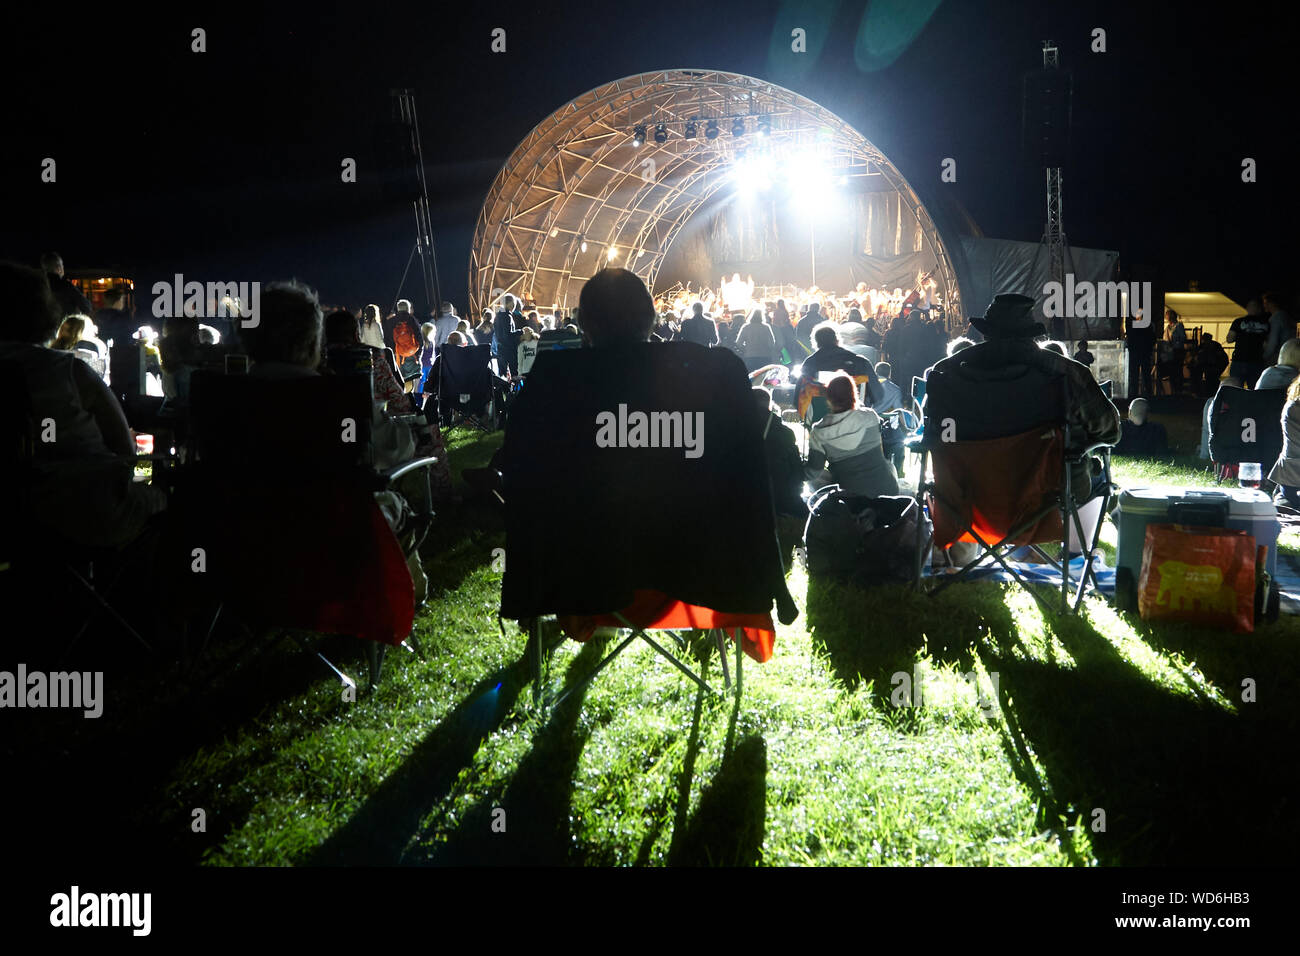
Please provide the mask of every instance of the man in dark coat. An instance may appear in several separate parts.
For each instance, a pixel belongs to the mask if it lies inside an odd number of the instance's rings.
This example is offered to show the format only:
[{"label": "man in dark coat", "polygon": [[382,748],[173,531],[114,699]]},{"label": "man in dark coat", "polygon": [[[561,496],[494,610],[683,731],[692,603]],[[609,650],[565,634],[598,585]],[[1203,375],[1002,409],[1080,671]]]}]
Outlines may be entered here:
[{"label": "man in dark coat", "polygon": [[517,307],[515,297],[507,293],[502,299],[502,308],[494,317],[491,345],[491,354],[497,360],[498,374],[508,371],[512,378],[517,374],[516,322],[515,313]]},{"label": "man in dark coat", "polygon": [[704,315],[704,307],[702,303],[696,301],[692,307],[693,314],[682,322],[680,332],[680,340],[710,347],[718,344],[719,336],[716,322]]},{"label": "man in dark coat", "polygon": [[[985,342],[971,346],[942,361],[931,370],[927,382],[927,416],[933,407],[958,410],[956,429],[977,439],[1017,435],[1041,424],[1041,408],[1034,397],[1064,375],[1069,389],[1068,417],[1071,442],[1065,453],[1077,453],[1096,443],[1116,444],[1121,438],[1120,416],[1114,404],[1108,399],[1087,367],[1036,344],[1035,338],[1045,334],[1045,327],[1032,319],[1033,299],[1024,295],[1002,294],[995,296],[984,317],[972,317],[969,322],[985,336]],[[1011,407],[989,407],[982,382],[1005,382],[1009,379],[1025,382],[1024,402]],[[1072,485],[1080,502],[1099,492],[1096,473],[1090,462],[1080,462],[1072,473]]]}]

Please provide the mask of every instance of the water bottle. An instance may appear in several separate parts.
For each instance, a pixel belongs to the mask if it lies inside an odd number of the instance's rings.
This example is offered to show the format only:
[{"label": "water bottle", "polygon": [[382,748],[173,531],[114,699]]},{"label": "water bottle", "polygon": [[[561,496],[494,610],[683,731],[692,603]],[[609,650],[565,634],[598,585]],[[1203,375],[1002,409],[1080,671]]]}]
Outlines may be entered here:
[{"label": "water bottle", "polygon": [[1242,488],[1259,489],[1262,478],[1262,470],[1261,463],[1256,462],[1250,463],[1242,462],[1239,466],[1239,483]]}]

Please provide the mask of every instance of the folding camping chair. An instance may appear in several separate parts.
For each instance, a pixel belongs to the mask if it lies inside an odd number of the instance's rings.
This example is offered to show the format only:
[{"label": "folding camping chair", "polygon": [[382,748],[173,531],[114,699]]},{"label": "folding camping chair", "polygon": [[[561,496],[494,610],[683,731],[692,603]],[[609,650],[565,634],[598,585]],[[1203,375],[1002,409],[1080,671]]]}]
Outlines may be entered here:
[{"label": "folding camping chair", "polygon": [[[980,404],[963,402],[946,388],[929,390],[917,490],[918,505],[929,507],[934,526],[934,546],[941,549],[959,540],[978,545],[978,554],[956,574],[947,576],[928,593],[935,594],[992,558],[1050,612],[1052,608],[1010,563],[1012,552],[1026,546],[1061,575],[1060,612],[1068,611],[1072,586],[1076,612],[1089,588],[1098,588],[1092,561],[1111,499],[1110,446],[1100,443],[1070,454],[1069,410],[1071,406],[1068,377],[1061,375],[1044,383],[1032,382],[1034,428],[1018,427],[1009,435],[998,410],[1025,406],[1028,381],[1017,379],[960,383],[966,372],[961,365],[948,373],[962,392],[980,394]],[[1095,456],[1101,457],[1105,485],[1094,526],[1086,529],[1080,514],[1084,502],[1076,501],[1071,469]],[[1072,529],[1083,552],[1083,569],[1076,584],[1070,573],[1070,541]],[[1040,545],[1059,541],[1060,556],[1049,555]],[[924,569],[918,556],[915,579],[919,587]],[[927,481],[927,460],[933,465],[933,478]]]},{"label": "folding camping chair", "polygon": [[491,368],[491,346],[485,345],[444,348],[440,354],[438,382],[436,388],[438,410],[443,423],[448,427],[464,423],[488,432],[495,427],[499,416],[502,391],[497,377]]},{"label": "folding camping chair", "polygon": [[[190,571],[193,548],[204,549],[205,574],[179,573],[171,589],[176,600],[216,604],[197,657],[201,658],[224,610],[232,611],[237,619],[295,631],[347,634],[365,638],[372,684],[378,681],[386,645],[401,646],[410,632],[414,613],[414,591],[403,550],[375,501],[375,492],[388,490],[409,474],[422,478],[423,500],[410,532],[419,540],[433,515],[429,468],[436,459],[419,458],[382,472],[371,466],[372,384],[369,375],[345,374],[287,380],[266,380],[250,376],[195,372],[191,387],[191,441],[187,463],[177,475],[173,566]],[[345,684],[355,683],[319,652],[314,653]]]},{"label": "folding camping chair", "polygon": [[[798,612],[786,591],[760,429],[744,367],[733,353],[686,343],[649,344],[540,353],[507,424],[502,466],[507,540],[500,617],[520,621],[534,645],[534,700],[541,701],[543,653],[539,620],[554,614],[578,640],[596,627],[626,628],[632,632],[597,666],[597,674],[639,637],[705,690],[710,685],[646,631],[668,630],[680,651],[688,645],[678,630],[709,631],[720,646],[727,630],[749,656],[761,662],[770,657],[775,630],[770,614],[775,599],[782,622],[792,621]],[[570,507],[539,507],[537,502],[572,502]],[[738,660],[736,685],[738,693],[743,683]],[[684,429],[692,424],[691,447]],[[724,684],[732,683],[724,663]]]},{"label": "folding camping chair", "polygon": [[1282,412],[1286,402],[1287,389],[1250,390],[1221,384],[1212,400],[1209,422],[1209,456],[1218,467],[1217,478],[1220,483],[1227,477],[1230,469],[1245,462],[1259,462],[1264,478],[1280,455],[1283,443]]}]

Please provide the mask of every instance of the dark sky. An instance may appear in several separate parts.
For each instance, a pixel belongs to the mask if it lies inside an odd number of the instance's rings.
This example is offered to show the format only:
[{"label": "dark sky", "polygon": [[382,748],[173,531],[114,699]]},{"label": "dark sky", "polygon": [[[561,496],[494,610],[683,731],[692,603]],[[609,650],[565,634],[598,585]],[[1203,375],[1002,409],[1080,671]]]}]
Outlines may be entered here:
[{"label": "dark sky", "polygon": [[[671,66],[714,68],[767,78],[809,97],[844,118],[887,154],[925,198],[948,190],[989,236],[1038,240],[1043,224],[1042,173],[1021,148],[1021,78],[1041,64],[1040,40],[1054,39],[1074,80],[1072,157],[1065,173],[1065,226],[1073,245],[1118,249],[1128,278],[1155,280],[1159,289],[1184,289],[1189,278],[1243,300],[1270,285],[1291,290],[1297,192],[1290,129],[1299,65],[1286,6],[1262,4],[1021,3],[974,0],[931,2],[698,3],[516,4],[495,0],[455,5],[326,4],[298,9],[203,4],[142,15],[104,4],[87,14],[70,7],[5,39],[5,119],[0,256],[32,262],[45,247],[61,251],[69,268],[122,266],[143,283],[175,272],[220,281],[295,275],[318,287],[329,303],[391,302],[414,242],[412,216],[382,204],[371,174],[392,86],[415,87],[435,215],[434,230],[445,293],[463,307],[473,224],[493,175],[530,128],[572,97],[613,78]],[[360,160],[361,185],[339,183],[342,156]],[[792,26],[808,30],[808,54],[788,53]],[[939,182],[944,157],[958,160],[958,183]],[[190,53],[192,28],[206,28],[208,53]],[[489,52],[494,27],[507,29],[508,53]],[[1258,160],[1258,183],[1241,182],[1242,158]],[[40,163],[56,157],[58,182],[40,183]],[[1106,29],[1107,53],[1089,51],[1094,27]]]}]

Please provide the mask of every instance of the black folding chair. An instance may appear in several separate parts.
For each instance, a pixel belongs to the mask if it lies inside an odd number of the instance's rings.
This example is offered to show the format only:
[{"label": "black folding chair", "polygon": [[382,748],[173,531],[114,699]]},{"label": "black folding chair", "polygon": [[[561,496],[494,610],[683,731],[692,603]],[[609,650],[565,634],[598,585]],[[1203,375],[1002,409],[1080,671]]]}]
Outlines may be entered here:
[{"label": "black folding chair", "polygon": [[[503,457],[507,545],[500,617],[522,621],[535,650],[535,698],[541,694],[542,649],[536,622],[549,614],[612,620],[633,632],[597,667],[597,672],[639,636],[704,689],[709,685],[667,649],[644,633],[650,626],[623,616],[643,590],[727,617],[769,615],[775,600],[781,621],[790,622],[798,613],[786,589],[760,427],[743,363],[732,352],[686,343],[646,343],[614,349],[583,349],[540,353],[507,425]],[[615,420],[644,412],[642,439],[597,432],[601,421],[617,431]],[[721,642],[722,617],[700,615],[691,626]],[[572,507],[537,507],[538,500],[572,502]]]},{"label": "black folding chair", "polygon": [[1287,389],[1247,389],[1221,384],[1212,400],[1209,422],[1209,452],[1211,460],[1219,466],[1219,481],[1223,480],[1226,467],[1248,462],[1259,462],[1264,478],[1280,455],[1283,443],[1282,412],[1286,402]]},{"label": "black folding chair", "polygon": [[504,390],[499,379],[491,369],[491,347],[484,345],[444,348],[439,361],[439,379],[437,385],[437,403],[442,422],[448,427],[464,424],[486,431],[492,430],[498,423]]},{"label": "black folding chair", "polygon": [[[360,534],[369,551],[355,555],[355,581],[341,582],[341,593],[317,587],[319,603],[354,596],[363,601],[373,588],[388,592],[384,573],[394,574],[398,557],[404,573],[406,557],[382,517],[375,523],[374,492],[391,489],[405,475],[423,474],[423,517],[432,517],[432,498],[428,470],[435,458],[419,458],[383,472],[372,467],[372,385],[368,374],[345,374],[276,381],[249,376],[199,372],[192,381],[191,436],[188,461],[177,478],[178,553],[183,557],[200,537],[217,541],[220,553],[210,556],[208,576],[184,575],[182,581],[215,608],[195,661],[202,658],[223,610],[234,611],[236,618],[257,617],[256,623],[298,631],[307,629],[301,603],[279,607],[267,593],[282,585],[287,593],[300,595],[322,554],[342,561],[328,515],[343,516],[350,534]],[[300,554],[275,569],[276,581],[250,582],[240,570],[258,551],[292,544],[300,545]],[[385,619],[374,623],[376,635],[389,626],[410,631],[406,608],[384,606]],[[386,644],[365,639],[372,686],[379,678]],[[236,515],[255,533],[235,541],[224,529]],[[319,652],[312,650],[345,685],[355,682]],[[299,534],[309,540],[283,542],[290,515]],[[311,513],[312,504],[322,508],[318,522]]]}]

